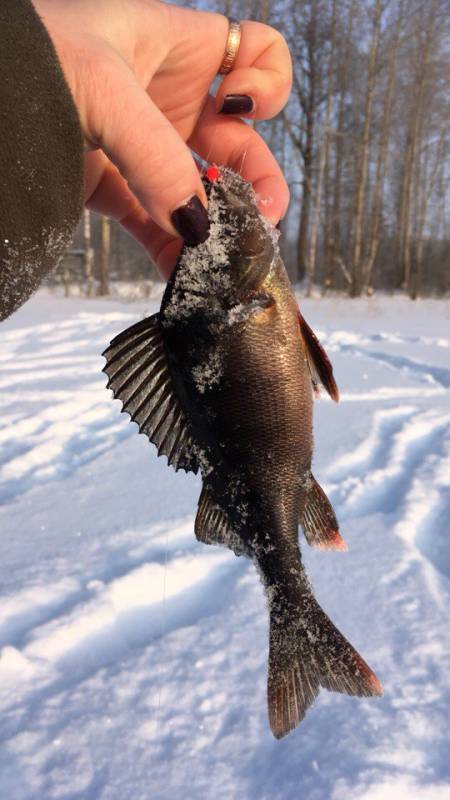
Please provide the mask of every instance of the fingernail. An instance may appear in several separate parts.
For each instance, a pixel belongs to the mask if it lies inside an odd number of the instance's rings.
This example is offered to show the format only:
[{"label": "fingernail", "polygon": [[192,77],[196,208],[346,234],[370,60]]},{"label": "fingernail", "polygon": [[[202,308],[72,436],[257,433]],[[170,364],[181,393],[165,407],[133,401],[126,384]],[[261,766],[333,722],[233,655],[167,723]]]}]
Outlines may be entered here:
[{"label": "fingernail", "polygon": [[219,113],[225,114],[236,115],[251,113],[254,109],[254,101],[250,96],[246,95],[231,94],[225,96],[224,101]]},{"label": "fingernail", "polygon": [[187,245],[192,246],[197,245],[206,240],[209,230],[209,221],[206,209],[196,195],[193,195],[187,202],[178,208],[172,213],[171,218],[172,223],[178,233],[184,240]]}]

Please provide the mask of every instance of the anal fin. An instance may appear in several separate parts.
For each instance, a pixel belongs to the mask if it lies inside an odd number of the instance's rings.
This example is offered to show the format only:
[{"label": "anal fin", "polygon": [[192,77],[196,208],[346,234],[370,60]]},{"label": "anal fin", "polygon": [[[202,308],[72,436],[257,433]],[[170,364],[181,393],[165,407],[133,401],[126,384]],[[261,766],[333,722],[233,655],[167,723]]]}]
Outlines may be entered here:
[{"label": "anal fin", "polygon": [[339,526],[335,513],[327,496],[312,474],[310,474],[306,502],[300,520],[305,536],[309,545],[319,549],[344,551],[348,549],[346,544],[339,532]]},{"label": "anal fin", "polygon": [[195,522],[195,534],[197,539],[206,544],[215,544],[224,546],[230,549],[238,556],[246,553],[246,547],[240,536],[235,532],[227,515],[214,500],[207,486],[204,484],[200,495],[197,514]]}]

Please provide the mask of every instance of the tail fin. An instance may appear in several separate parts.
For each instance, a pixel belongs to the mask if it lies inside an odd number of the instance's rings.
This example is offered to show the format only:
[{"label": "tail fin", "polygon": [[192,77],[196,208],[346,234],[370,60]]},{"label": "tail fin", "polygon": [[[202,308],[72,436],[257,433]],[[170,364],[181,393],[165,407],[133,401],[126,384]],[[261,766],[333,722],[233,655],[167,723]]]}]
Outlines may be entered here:
[{"label": "tail fin", "polygon": [[300,609],[277,604],[271,608],[268,689],[268,706],[270,726],[275,737],[280,739],[297,726],[318,694],[321,686],[329,690],[356,696],[381,696],[383,691],[379,680],[362,658],[333,624],[311,594],[305,596]]}]

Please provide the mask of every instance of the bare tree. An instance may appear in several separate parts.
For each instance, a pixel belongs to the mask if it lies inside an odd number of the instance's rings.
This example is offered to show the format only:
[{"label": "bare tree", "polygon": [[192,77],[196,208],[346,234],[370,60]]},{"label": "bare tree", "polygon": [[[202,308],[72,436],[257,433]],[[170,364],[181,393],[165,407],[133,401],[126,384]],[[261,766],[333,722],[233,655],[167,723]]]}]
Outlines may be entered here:
[{"label": "bare tree", "polygon": [[93,281],[94,251],[91,242],[91,216],[89,210],[85,209],[83,213],[83,229],[84,251],[83,257],[84,265],[84,270],[86,285],[86,293],[87,297],[92,297],[93,291]]},{"label": "bare tree", "polygon": [[111,244],[110,227],[110,221],[107,217],[102,216],[100,221],[101,227],[100,258],[100,279],[99,294],[103,296],[109,294],[109,268]]},{"label": "bare tree", "polygon": [[393,37],[388,43],[388,75],[384,98],[381,128],[379,139],[375,181],[373,189],[370,215],[367,251],[362,273],[363,286],[368,290],[371,285],[372,274],[379,243],[380,222],[383,204],[384,187],[387,170],[388,147],[391,130],[391,121],[393,101],[398,59],[398,54],[405,8],[405,0],[400,0],[398,7]]},{"label": "bare tree", "polygon": [[354,216],[354,237],[352,259],[352,280],[351,293],[353,297],[361,293],[362,269],[362,240],[364,217],[364,205],[368,174],[370,144],[372,129],[372,111],[377,72],[377,59],[380,39],[381,21],[384,8],[383,0],[376,0],[373,11],[372,32],[368,61],[367,82],[363,125],[359,148],[355,185]]},{"label": "bare tree", "polygon": [[408,289],[411,275],[411,223],[412,195],[414,176],[417,170],[417,158],[421,140],[424,132],[424,120],[425,94],[429,79],[430,57],[436,31],[437,13],[437,0],[431,0],[424,11],[423,26],[417,26],[414,31],[414,46],[412,54],[414,66],[413,81],[411,88],[411,101],[407,128],[405,154],[403,165],[398,219],[399,233],[399,266],[402,286]]},{"label": "bare tree", "polygon": [[337,0],[333,0],[332,5],[331,31],[329,56],[327,74],[326,107],[323,121],[318,159],[318,166],[315,190],[315,200],[313,212],[313,220],[311,229],[308,264],[307,281],[307,293],[310,294],[315,275],[316,258],[319,229],[321,218],[322,188],[325,168],[328,156],[329,131],[331,120],[334,83],[336,26],[337,14]]}]

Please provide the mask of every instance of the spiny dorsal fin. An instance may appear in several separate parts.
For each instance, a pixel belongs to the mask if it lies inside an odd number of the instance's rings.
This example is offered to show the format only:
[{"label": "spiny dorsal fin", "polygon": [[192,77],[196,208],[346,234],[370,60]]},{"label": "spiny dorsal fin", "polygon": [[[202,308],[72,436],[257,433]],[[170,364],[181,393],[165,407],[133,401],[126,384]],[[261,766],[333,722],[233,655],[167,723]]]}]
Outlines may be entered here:
[{"label": "spiny dorsal fin", "polygon": [[106,359],[106,364],[103,370],[109,377],[107,387],[112,389],[114,397],[120,399],[123,404],[122,410],[129,414],[132,420],[138,424],[140,433],[144,433],[157,447],[159,455],[166,454],[169,463],[177,470],[182,469],[196,473],[199,468],[198,461],[192,451],[193,442],[185,417],[174,391],[171,377],[167,367],[167,363],[159,320],[160,315],[156,314],[137,323],[116,336],[103,354]]},{"label": "spiny dorsal fin", "polygon": [[229,548],[238,556],[246,553],[245,545],[240,536],[234,531],[226,513],[216,504],[207,486],[204,484],[200,495],[197,514],[195,522],[195,534],[198,540],[207,544],[218,544]]},{"label": "spiny dorsal fin", "polygon": [[330,502],[325,493],[312,474],[309,475],[309,487],[307,492],[306,503],[299,521],[303,528],[305,536],[309,545],[318,549],[347,551],[348,547],[339,532],[339,525]]},{"label": "spiny dorsal fin", "polygon": [[339,402],[339,391],[333,375],[333,368],[325,350],[312,330],[299,311],[299,320],[301,331],[305,345],[307,357],[314,389],[316,390],[319,383],[322,384],[330,396],[335,402]]}]

